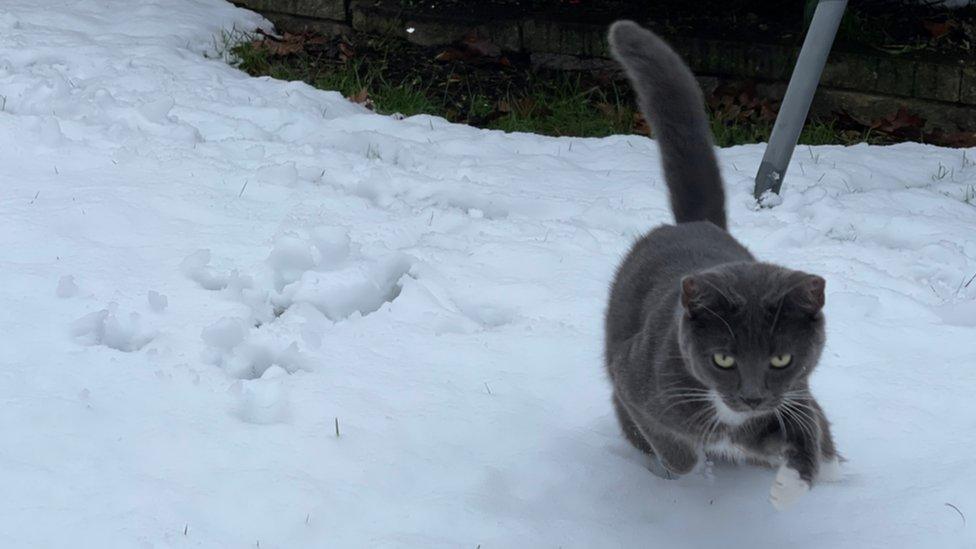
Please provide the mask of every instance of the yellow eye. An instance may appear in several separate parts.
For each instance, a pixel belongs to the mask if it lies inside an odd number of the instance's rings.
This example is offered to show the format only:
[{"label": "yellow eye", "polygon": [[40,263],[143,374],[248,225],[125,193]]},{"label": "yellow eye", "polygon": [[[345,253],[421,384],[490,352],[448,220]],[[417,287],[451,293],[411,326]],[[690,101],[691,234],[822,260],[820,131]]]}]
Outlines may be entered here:
[{"label": "yellow eye", "polygon": [[791,363],[792,359],[792,354],[783,354],[771,357],[770,362],[771,366],[775,368],[783,368],[787,366]]},{"label": "yellow eye", "polygon": [[721,368],[726,369],[732,368],[735,364],[735,360],[734,357],[720,353],[715,353],[712,358],[715,365]]}]

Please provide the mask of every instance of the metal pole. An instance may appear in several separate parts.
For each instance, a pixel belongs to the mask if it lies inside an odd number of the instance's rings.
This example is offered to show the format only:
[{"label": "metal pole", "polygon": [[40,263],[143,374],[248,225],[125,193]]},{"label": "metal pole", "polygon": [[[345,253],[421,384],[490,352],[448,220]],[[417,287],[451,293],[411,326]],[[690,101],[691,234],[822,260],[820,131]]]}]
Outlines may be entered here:
[{"label": "metal pole", "polygon": [[788,164],[800,135],[836,33],[846,8],[847,0],[819,0],[793,72],[782,104],[776,120],[761,164],[755,180],[754,196],[759,199],[767,192],[779,194]]}]

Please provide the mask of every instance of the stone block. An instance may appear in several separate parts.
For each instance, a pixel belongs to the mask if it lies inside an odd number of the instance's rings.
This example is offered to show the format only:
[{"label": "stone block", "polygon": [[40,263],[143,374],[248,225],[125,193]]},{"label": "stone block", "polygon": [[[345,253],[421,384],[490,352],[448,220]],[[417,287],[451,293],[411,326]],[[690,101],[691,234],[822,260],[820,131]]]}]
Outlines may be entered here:
[{"label": "stone block", "polygon": [[959,96],[961,77],[961,67],[957,66],[924,62],[918,62],[916,66],[913,96],[918,98],[929,99],[951,102],[959,102]]},{"label": "stone block", "polygon": [[877,60],[877,77],[874,90],[863,91],[873,91],[877,93],[911,97],[913,93],[916,63],[914,61],[880,56]]},{"label": "stone block", "polygon": [[295,16],[310,17],[340,21],[346,21],[345,0],[234,0],[235,4],[257,11],[266,12],[273,12]]},{"label": "stone block", "polygon": [[870,91],[876,90],[878,86],[878,58],[870,56],[840,52],[835,52],[830,55],[820,81],[820,85],[844,89],[856,89]]},{"label": "stone block", "polygon": [[412,43],[424,46],[436,46],[450,44],[473,32],[486,39],[506,51],[516,51],[521,49],[518,21],[501,19],[489,20],[456,16],[439,16],[423,13],[415,13],[399,8],[398,4],[390,2],[362,1],[354,1],[350,8],[352,20],[352,26],[356,31],[394,36],[402,38]]},{"label": "stone block", "polygon": [[609,53],[606,38],[607,26],[532,19],[523,22],[522,26],[523,36],[523,47],[527,50],[534,53],[551,53],[592,57],[609,57]]},{"label": "stone block", "polygon": [[968,105],[972,105],[976,106],[976,66],[967,66],[962,68],[961,75],[960,98],[960,102]]},{"label": "stone block", "polygon": [[298,33],[307,30],[314,31],[326,36],[349,35],[352,30],[350,26],[342,22],[327,19],[323,19],[290,15],[273,12],[264,12],[263,15],[274,24],[277,33],[288,32]]}]

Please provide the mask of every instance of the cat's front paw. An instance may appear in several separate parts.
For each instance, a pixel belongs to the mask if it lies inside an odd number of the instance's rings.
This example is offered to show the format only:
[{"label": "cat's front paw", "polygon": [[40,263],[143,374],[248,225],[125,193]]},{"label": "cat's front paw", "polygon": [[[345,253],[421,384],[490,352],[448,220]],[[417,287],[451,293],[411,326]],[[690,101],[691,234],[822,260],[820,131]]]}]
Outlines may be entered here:
[{"label": "cat's front paw", "polygon": [[667,480],[673,480],[679,477],[667,469],[657,455],[650,455],[647,467],[655,476]]},{"label": "cat's front paw", "polygon": [[778,511],[782,511],[794,504],[800,497],[810,490],[810,483],[802,479],[798,471],[784,464],[778,470],[773,484],[770,490],[769,501]]},{"label": "cat's front paw", "polygon": [[683,476],[693,471],[698,462],[698,457],[693,447],[687,445],[682,443],[677,443],[672,445],[667,446],[665,451],[660,456],[662,464],[674,478]]}]

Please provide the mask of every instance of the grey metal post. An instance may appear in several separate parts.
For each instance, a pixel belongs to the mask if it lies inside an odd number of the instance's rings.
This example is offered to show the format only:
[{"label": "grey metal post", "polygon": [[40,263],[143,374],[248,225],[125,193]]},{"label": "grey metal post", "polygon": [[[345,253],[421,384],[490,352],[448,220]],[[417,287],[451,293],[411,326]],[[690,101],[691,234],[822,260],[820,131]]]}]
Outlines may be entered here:
[{"label": "grey metal post", "polygon": [[782,104],[776,120],[761,164],[755,180],[754,196],[758,199],[768,191],[779,194],[788,164],[798,140],[838,28],[846,8],[847,0],[820,0],[816,8],[795,66]]}]

